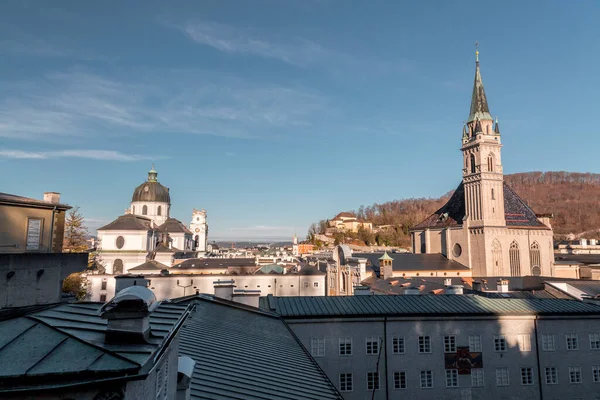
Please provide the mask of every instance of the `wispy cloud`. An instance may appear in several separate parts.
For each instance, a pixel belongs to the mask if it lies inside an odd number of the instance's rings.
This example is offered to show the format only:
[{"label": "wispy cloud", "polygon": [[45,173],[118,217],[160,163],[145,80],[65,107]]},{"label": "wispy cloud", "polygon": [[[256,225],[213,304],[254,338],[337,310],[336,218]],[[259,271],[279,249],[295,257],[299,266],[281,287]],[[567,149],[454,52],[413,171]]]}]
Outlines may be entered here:
[{"label": "wispy cloud", "polygon": [[149,73],[120,79],[104,77],[79,69],[64,73],[47,75],[35,81],[19,82],[0,82],[0,138],[56,140],[61,137],[80,136],[104,137],[138,133],[167,132],[175,134],[203,134],[244,138],[263,137],[274,132],[309,126],[332,109],[329,99],[319,93],[300,88],[271,85],[258,85],[231,78],[217,78],[202,71],[169,71],[159,74]]},{"label": "wispy cloud", "polygon": [[165,157],[151,157],[143,155],[129,154],[125,154],[117,151],[103,150],[72,150],[50,151],[29,151],[5,149],[0,149],[0,158],[25,159],[42,159],[65,158],[82,158],[109,161],[116,161],[129,162],[145,160],[154,160]]},{"label": "wispy cloud", "polygon": [[299,67],[320,67],[337,71],[335,72],[346,71],[349,67],[353,70],[367,70],[382,73],[405,72],[412,69],[411,63],[404,59],[391,60],[383,60],[371,57],[366,58],[329,48],[310,40],[296,37],[290,38],[267,38],[254,31],[233,27],[229,25],[210,22],[188,22],[179,28],[197,43],[212,47],[223,52],[232,54],[237,53],[275,59]]}]

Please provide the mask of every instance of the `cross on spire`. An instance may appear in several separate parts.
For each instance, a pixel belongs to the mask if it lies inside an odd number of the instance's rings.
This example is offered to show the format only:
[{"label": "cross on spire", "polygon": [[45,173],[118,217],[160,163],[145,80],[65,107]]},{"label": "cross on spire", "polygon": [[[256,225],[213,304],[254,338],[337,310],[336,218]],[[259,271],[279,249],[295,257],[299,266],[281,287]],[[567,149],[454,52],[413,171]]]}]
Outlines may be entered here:
[{"label": "cross on spire", "polygon": [[479,42],[477,41],[475,42],[476,54],[476,62],[479,62],[478,55],[479,57],[479,49],[478,51],[479,46]]}]

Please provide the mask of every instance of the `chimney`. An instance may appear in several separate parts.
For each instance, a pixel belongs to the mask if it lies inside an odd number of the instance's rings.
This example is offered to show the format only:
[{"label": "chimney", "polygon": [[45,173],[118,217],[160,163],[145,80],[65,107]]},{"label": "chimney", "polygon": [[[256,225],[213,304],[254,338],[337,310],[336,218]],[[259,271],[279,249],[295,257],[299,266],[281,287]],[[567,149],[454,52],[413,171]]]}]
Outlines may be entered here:
[{"label": "chimney", "polygon": [[463,286],[461,285],[448,285],[445,290],[445,294],[456,295],[462,295],[463,293]]},{"label": "chimney", "polygon": [[141,344],[147,343],[151,333],[150,329],[149,316],[159,305],[153,292],[148,288],[141,286],[131,286],[117,293],[110,302],[106,303],[100,310],[100,316],[108,321],[107,328],[105,335],[105,342],[109,344],[136,343]]},{"label": "chimney", "polygon": [[497,291],[500,293],[505,293],[509,292],[509,281],[504,279],[502,279],[497,281]]},{"label": "chimney", "polygon": [[214,289],[214,293],[215,297],[231,301],[233,300],[234,284],[234,280],[230,280],[224,281],[219,280],[214,282],[213,281]]},{"label": "chimney", "polygon": [[236,290],[233,294],[233,301],[239,303],[243,304],[257,308],[259,307],[259,299],[261,292],[260,290]]},{"label": "chimney", "polygon": [[404,288],[404,295],[420,295],[420,289],[417,287],[411,286]]},{"label": "chimney", "polygon": [[370,288],[366,286],[355,286],[354,289],[354,294],[355,296],[370,295],[372,294]]},{"label": "chimney", "polygon": [[119,276],[115,276],[115,294],[116,294],[125,289],[129,287],[136,286],[148,287],[148,282],[143,275],[121,275]]},{"label": "chimney", "polygon": [[592,246],[596,246],[597,241],[595,240],[597,239],[590,239],[590,245]]},{"label": "chimney", "polygon": [[472,284],[472,288],[474,291],[478,291],[482,292],[483,290],[482,282],[480,281],[473,281]]},{"label": "chimney", "polygon": [[580,243],[582,247],[586,247],[587,245],[587,239],[583,238],[580,241]]},{"label": "chimney", "polygon": [[187,356],[180,356],[178,359],[177,389],[176,394],[176,400],[190,400],[191,396],[190,388],[192,376],[194,371],[195,361],[191,358]]},{"label": "chimney", "polygon": [[56,192],[44,192],[44,194],[43,201],[52,204],[59,204],[60,200],[60,193]]},{"label": "chimney", "polygon": [[451,286],[452,284],[452,279],[450,278],[445,278],[444,281],[444,286]]}]

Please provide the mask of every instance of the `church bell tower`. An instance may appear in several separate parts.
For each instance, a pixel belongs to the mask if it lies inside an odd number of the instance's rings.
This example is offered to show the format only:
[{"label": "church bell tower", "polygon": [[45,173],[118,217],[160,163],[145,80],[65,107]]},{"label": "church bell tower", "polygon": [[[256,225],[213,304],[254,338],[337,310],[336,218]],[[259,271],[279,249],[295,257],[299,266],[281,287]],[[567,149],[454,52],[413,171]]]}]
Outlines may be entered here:
[{"label": "church bell tower", "polygon": [[479,53],[477,48],[476,55],[476,70],[469,117],[463,129],[461,150],[463,154],[463,178],[466,212],[466,217],[471,227],[497,226],[506,227],[504,207],[504,195],[503,172],[501,158],[501,139],[498,121],[494,121],[490,113],[480,72]]}]

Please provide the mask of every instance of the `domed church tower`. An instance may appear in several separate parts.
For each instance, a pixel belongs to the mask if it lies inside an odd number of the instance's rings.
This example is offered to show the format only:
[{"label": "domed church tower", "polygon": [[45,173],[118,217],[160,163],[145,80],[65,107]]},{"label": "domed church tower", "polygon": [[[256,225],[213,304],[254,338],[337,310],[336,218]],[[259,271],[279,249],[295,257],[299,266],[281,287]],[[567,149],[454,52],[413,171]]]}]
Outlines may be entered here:
[{"label": "domed church tower", "polygon": [[148,173],[148,180],[135,189],[132,198],[130,212],[135,215],[143,216],[151,219],[157,226],[163,224],[169,217],[171,204],[170,199],[169,189],[158,182],[157,177],[158,174],[153,165],[151,170]]}]

